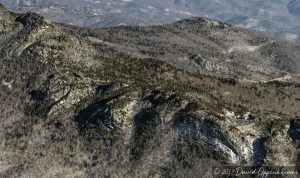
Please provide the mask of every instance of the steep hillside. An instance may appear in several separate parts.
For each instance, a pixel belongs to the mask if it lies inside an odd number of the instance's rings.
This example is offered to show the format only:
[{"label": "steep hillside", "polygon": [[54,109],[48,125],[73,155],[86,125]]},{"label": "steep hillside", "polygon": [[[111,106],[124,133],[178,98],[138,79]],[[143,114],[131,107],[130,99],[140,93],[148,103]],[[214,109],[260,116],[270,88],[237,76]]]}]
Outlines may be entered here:
[{"label": "steep hillside", "polygon": [[211,166],[220,164],[257,166],[266,165],[295,166],[299,161],[299,119],[300,112],[299,55],[300,51],[297,45],[272,39],[226,24],[204,18],[193,18],[162,26],[137,27],[133,26],[93,30],[52,23],[41,16],[32,12],[19,15],[8,12],[4,7],[0,5],[0,48],[0,122],[0,177],[187,177],[197,177],[201,175],[212,178]]}]

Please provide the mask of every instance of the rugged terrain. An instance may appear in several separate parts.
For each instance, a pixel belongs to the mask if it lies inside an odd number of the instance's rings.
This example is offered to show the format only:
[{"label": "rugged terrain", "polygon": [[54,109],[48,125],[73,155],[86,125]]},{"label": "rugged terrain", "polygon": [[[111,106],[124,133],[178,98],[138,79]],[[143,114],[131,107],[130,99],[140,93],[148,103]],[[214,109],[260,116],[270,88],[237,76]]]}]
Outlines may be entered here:
[{"label": "rugged terrain", "polygon": [[300,101],[300,85],[299,81],[300,65],[300,46],[295,44],[273,39],[227,24],[205,18],[191,18],[167,25],[143,27],[139,26],[126,26],[94,30],[67,25],[53,23],[34,13],[15,14],[0,6],[0,122],[0,177],[187,177],[210,177],[212,165],[287,166],[295,166],[299,164]]},{"label": "rugged terrain", "polygon": [[150,1],[144,0],[62,0],[58,1],[54,0],[0,0],[0,2],[6,5],[12,10],[20,12],[33,11],[38,13],[54,21],[87,27],[109,27],[134,24],[138,25],[149,25],[170,23],[193,16],[203,16],[223,21],[232,24],[241,26],[251,30],[264,32],[268,35],[271,35],[294,41],[300,41],[300,23],[299,19],[300,13],[300,1],[298,0],[216,0],[152,0]]}]

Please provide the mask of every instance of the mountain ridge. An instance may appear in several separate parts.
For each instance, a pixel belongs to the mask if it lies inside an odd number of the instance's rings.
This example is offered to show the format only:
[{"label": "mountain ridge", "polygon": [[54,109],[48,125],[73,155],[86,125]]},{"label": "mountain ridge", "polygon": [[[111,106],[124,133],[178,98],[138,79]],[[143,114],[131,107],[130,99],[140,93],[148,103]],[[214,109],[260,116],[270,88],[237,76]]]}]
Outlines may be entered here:
[{"label": "mountain ridge", "polygon": [[216,1],[200,0],[182,0],[178,1],[170,0],[166,0],[162,3],[156,0],[152,1],[136,0],[135,1],[111,0],[95,1],[97,0],[87,0],[75,1],[71,4],[65,0],[58,2],[50,0],[41,0],[37,1],[27,0],[19,0],[15,2],[5,0],[0,1],[8,6],[12,10],[17,11],[21,13],[30,10],[37,12],[57,22],[62,22],[87,27],[91,27],[96,28],[118,26],[123,24],[131,25],[129,24],[149,25],[170,23],[193,16],[204,16],[219,20],[244,27],[254,31],[259,31],[271,36],[275,36],[292,41],[299,41],[299,32],[298,4],[298,0],[275,1],[269,0],[265,1],[253,0],[255,1],[239,0],[220,0]]},{"label": "mountain ridge", "polygon": [[[261,60],[265,55],[270,59],[266,63],[279,59],[289,61],[299,50],[296,44],[282,42],[215,21],[204,18],[196,18],[162,26],[153,26],[145,27],[127,26],[103,29],[88,29],[49,22],[44,18],[41,23],[31,23],[41,18],[32,13],[11,16],[7,11],[0,21],[9,22],[10,26],[0,37],[1,54],[0,59],[1,76],[0,93],[1,126],[0,131],[0,150],[1,162],[0,177],[18,177],[22,176],[39,177],[45,176],[70,177],[108,176],[117,177],[180,177],[184,176],[195,177],[204,174],[208,177],[213,177],[209,167],[220,164],[258,166],[262,165],[279,166],[296,166],[299,161],[298,129],[299,115],[299,81],[297,77],[298,71],[289,71],[274,65],[267,74]],[[234,44],[257,46],[267,43],[265,48],[232,48]],[[297,57],[286,67],[296,66]],[[232,69],[232,73],[226,74],[225,67]],[[240,60],[246,64],[239,66]],[[283,80],[273,80],[281,76]],[[275,52],[283,55],[278,57]],[[295,50],[293,55],[289,50]],[[250,67],[246,67],[251,64],[257,64]]]}]

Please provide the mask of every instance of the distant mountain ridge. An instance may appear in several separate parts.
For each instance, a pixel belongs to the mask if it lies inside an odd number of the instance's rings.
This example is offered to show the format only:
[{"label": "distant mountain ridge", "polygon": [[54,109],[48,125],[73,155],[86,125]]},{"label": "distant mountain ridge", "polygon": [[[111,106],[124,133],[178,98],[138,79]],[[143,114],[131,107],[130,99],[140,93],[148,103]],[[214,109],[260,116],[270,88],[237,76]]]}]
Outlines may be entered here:
[{"label": "distant mountain ridge", "polygon": [[96,28],[103,27],[109,27],[132,24],[149,25],[174,22],[181,19],[193,16],[204,16],[248,28],[252,30],[265,32],[266,34],[294,41],[300,41],[300,9],[299,0],[243,0],[154,0],[150,1],[142,0],[72,0],[71,4],[69,0],[53,1],[55,0],[18,0],[14,1],[8,0],[0,0],[0,2],[5,4],[12,10],[22,12],[32,10],[41,14],[54,21],[87,27],[92,27]]}]

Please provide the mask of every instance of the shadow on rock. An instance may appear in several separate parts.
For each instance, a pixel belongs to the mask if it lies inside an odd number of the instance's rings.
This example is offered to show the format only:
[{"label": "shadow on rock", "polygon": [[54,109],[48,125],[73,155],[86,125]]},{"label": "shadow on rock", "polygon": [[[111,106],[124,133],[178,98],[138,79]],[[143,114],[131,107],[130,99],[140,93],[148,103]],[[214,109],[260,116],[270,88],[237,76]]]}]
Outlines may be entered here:
[{"label": "shadow on rock", "polygon": [[161,122],[161,121],[158,114],[154,110],[150,108],[148,108],[141,110],[134,118],[134,124],[132,141],[130,151],[131,155],[131,159],[138,159],[142,155],[145,148],[147,144],[149,139],[153,138],[156,132],[156,128]]},{"label": "shadow on rock", "polygon": [[300,118],[295,118],[297,119],[291,120],[290,125],[290,129],[289,127],[288,134],[290,138],[291,138],[293,142],[296,146],[298,148],[300,148]]},{"label": "shadow on rock", "polygon": [[267,154],[267,150],[265,144],[265,143],[267,139],[268,138],[259,138],[255,140],[254,139],[253,146],[253,166],[262,166],[264,164],[264,160],[266,159]]},{"label": "shadow on rock", "polygon": [[[109,137],[116,127],[115,126],[114,117],[113,119],[111,108],[108,103],[111,99],[104,99],[106,100],[95,101],[79,112],[79,114],[75,117],[75,121],[80,135],[87,140],[105,138]],[[111,145],[111,141],[106,141],[107,145]]]}]

